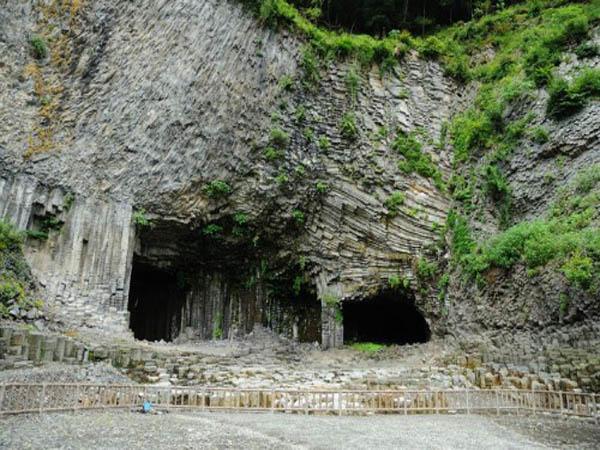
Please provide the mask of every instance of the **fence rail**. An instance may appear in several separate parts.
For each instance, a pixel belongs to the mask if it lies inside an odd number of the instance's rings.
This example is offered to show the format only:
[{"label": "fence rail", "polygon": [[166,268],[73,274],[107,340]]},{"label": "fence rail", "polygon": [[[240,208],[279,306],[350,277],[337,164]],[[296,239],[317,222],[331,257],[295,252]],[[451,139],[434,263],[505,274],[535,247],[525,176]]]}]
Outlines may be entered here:
[{"label": "fence rail", "polygon": [[0,383],[0,415],[40,412],[121,408],[128,409],[141,407],[144,402],[150,402],[157,409],[174,409],[289,412],[335,414],[365,414],[369,413],[396,414],[452,414],[551,413],[595,418],[600,421],[600,395],[588,393],[499,389],[491,390],[331,390],[251,389],[138,385],[50,384]]}]

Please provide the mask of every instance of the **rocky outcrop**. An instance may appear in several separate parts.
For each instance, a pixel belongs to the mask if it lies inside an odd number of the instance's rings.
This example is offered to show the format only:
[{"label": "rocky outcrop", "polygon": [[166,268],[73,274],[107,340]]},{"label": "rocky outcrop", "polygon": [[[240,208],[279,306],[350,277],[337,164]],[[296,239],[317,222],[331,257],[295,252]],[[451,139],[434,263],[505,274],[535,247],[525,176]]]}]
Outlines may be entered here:
[{"label": "rocky outcrop", "polygon": [[[339,302],[372,297],[387,288],[391,277],[415,286],[414,260],[437,241],[451,201],[430,179],[398,170],[400,156],[390,147],[397,131],[419,131],[424,150],[448,179],[453,150],[441,142],[445,122],[470,101],[470,92],[446,77],[438,64],[409,54],[391,73],[382,74],[376,66],[368,70],[356,69],[351,62],[324,62],[317,85],[305,86],[301,64],[303,41],[285,30],[273,31],[261,25],[236,2],[222,0],[117,2],[104,0],[84,4],[80,10],[43,10],[26,1],[10,3],[0,14],[0,215],[20,228],[37,231],[48,217],[56,219],[47,240],[28,239],[27,256],[43,288],[54,319],[68,326],[91,326],[125,333],[129,325],[131,275],[138,263],[169,272],[175,289],[185,289],[165,326],[171,339],[189,327],[201,338],[228,337],[249,332],[257,322],[311,341],[320,330],[324,347],[343,343],[343,324],[339,319]],[[573,177],[577,170],[598,159],[597,103],[569,122],[552,125],[549,143],[519,147],[510,164],[509,178],[522,219],[541,214],[552,187]],[[492,307],[498,295],[514,306],[522,298],[499,289],[498,294],[450,290],[452,298],[440,303],[435,292],[415,296],[434,334],[466,326],[475,333],[480,323],[500,325],[502,321],[487,321],[467,299],[481,298],[482,309]],[[63,39],[62,64],[52,57],[37,63],[29,51],[28,38],[34,32]],[[572,155],[571,169],[540,188],[544,173],[556,151]],[[343,136],[340,120],[348,112],[356,119],[356,136]],[[494,218],[483,210],[479,231],[494,233]],[[396,192],[402,193],[402,206],[392,212],[385,202]],[[53,131],[43,152],[35,145],[42,130]],[[57,91],[50,100],[38,92],[42,81]],[[356,78],[356,96],[347,85],[350,71]],[[532,291],[543,310],[545,292]],[[57,101],[50,118],[44,103]],[[544,94],[540,93],[536,109],[543,108]],[[142,224],[132,224],[144,209]],[[59,24],[60,33],[49,26]]]},{"label": "rocky outcrop", "polygon": [[[2,170],[5,186],[2,203],[18,205],[10,210],[4,207],[3,216],[23,228],[32,228],[32,204],[39,204],[42,209],[58,208],[65,225],[46,242],[32,244],[28,252],[32,266],[48,292],[48,301],[67,323],[105,326],[126,321],[126,301],[134,249],[131,210],[143,206],[157,222],[183,224],[191,231],[209,223],[220,223],[237,212],[243,212],[254,230],[260,229],[266,243],[285,255],[304,256],[319,294],[334,292],[340,299],[366,297],[386,285],[389,275],[412,277],[411,258],[437,237],[431,227],[444,221],[447,201],[428,179],[400,174],[396,167],[397,156],[388,148],[392,135],[376,137],[378,131],[426,129],[430,140],[425,149],[433,153],[433,142],[458,102],[451,83],[436,64],[411,58],[392,75],[382,76],[376,68],[360,75],[359,96],[353,101],[345,85],[349,64],[324,67],[316,93],[302,88],[299,80],[290,94],[277,83],[285,75],[301,78],[296,68],[302,43],[292,36],[263,28],[236,4],[213,0],[206,2],[148,2],[144,5],[103,1],[85,5],[73,22],[72,65],[61,74],[64,87],[55,133],[56,147],[23,159],[28,137],[36,131],[30,120],[11,120],[3,123]],[[9,7],[10,19],[3,35],[7,70],[1,79],[11,100],[3,103],[3,117],[14,111],[34,117],[38,99],[23,70],[33,60],[27,50],[28,31],[40,26],[39,10],[23,4]],[[290,138],[282,159],[273,162],[262,156],[272,128],[281,128]],[[353,110],[359,131],[356,141],[340,137],[340,117]],[[395,218],[389,218],[383,201],[396,190],[406,194],[405,206]],[[225,181],[232,190],[224,199],[213,200],[202,188],[215,179]],[[217,266],[230,270],[237,262],[225,256],[229,246],[218,242],[213,245],[221,248]],[[76,196],[72,209],[62,212],[58,191]],[[448,153],[433,154],[440,167],[448,167]],[[317,142],[325,138],[331,143],[326,152]],[[52,69],[52,61],[41,65],[42,74]],[[303,219],[294,225],[293,212],[300,211]],[[121,321],[109,319],[116,312],[122,315]],[[198,266],[209,264],[198,255]],[[307,112],[300,120],[298,110]]]}]

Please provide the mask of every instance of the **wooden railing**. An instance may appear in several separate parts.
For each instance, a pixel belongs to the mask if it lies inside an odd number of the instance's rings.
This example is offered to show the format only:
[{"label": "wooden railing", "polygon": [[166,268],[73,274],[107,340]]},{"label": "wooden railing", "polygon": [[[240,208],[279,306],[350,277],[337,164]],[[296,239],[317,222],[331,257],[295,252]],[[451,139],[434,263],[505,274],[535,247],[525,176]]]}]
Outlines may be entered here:
[{"label": "wooden railing", "polygon": [[552,413],[596,418],[600,420],[600,395],[585,393],[496,389],[492,390],[388,390],[384,391],[358,390],[303,390],[281,389],[249,389],[139,385],[49,384],[0,383],[0,415],[40,412],[121,408],[125,409],[140,408],[144,402],[150,402],[156,409],[171,409],[290,412],[302,413],[341,414],[391,413],[400,414],[451,414]]}]

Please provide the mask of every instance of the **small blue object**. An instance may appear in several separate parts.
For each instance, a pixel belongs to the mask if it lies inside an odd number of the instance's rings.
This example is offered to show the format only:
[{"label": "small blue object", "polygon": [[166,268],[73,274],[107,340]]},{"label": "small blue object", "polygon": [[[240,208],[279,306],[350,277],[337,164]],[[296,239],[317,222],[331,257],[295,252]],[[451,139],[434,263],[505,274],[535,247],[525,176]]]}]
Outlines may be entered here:
[{"label": "small blue object", "polygon": [[153,408],[151,403],[146,401],[146,402],[143,403],[143,411],[144,413],[148,413],[152,411],[152,407]]}]

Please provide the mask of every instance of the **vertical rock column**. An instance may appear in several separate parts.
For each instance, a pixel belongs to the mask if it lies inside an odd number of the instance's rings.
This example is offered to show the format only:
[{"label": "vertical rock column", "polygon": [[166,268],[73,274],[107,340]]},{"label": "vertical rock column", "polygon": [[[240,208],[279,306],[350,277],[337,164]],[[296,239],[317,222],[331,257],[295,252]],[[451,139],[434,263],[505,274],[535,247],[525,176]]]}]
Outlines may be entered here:
[{"label": "vertical rock column", "polygon": [[340,347],[343,345],[343,321],[341,320],[341,316],[338,304],[329,304],[325,302],[322,302],[321,316],[322,326],[322,348],[324,349]]}]

